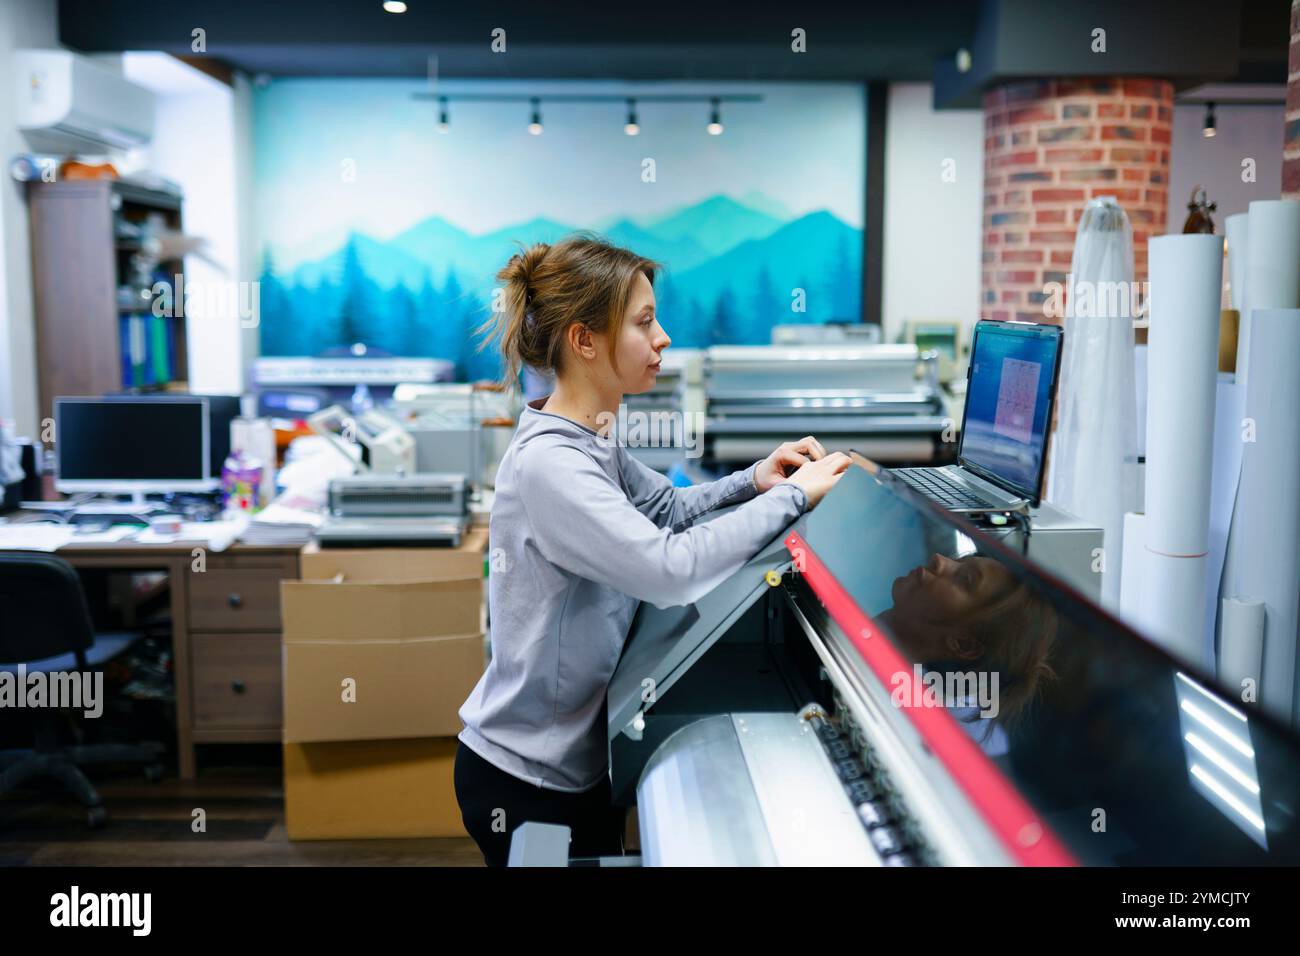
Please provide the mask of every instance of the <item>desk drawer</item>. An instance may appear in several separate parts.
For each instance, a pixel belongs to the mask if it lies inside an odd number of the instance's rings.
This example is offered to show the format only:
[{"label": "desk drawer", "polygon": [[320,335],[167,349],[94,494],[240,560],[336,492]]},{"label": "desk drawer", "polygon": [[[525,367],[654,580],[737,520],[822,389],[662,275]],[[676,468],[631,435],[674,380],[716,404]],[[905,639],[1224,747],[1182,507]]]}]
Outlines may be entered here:
[{"label": "desk drawer", "polygon": [[279,634],[250,633],[210,633],[190,635],[194,725],[196,729],[218,728],[255,728],[278,727],[282,724],[281,640]]},{"label": "desk drawer", "polygon": [[206,571],[191,573],[188,578],[189,595],[189,624],[191,630],[280,630],[280,579],[295,576],[282,566],[225,568],[209,566]]}]

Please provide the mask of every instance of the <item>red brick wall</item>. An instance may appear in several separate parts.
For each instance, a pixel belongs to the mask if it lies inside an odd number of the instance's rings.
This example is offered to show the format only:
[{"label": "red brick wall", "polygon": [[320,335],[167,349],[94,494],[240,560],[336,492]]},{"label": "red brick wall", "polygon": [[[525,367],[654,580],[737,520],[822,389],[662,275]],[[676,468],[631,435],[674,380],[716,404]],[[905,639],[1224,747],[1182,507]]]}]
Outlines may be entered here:
[{"label": "red brick wall", "polygon": [[1136,280],[1146,280],[1148,238],[1164,231],[1168,197],[1168,176],[1174,87],[1167,81],[1136,78],[1106,78],[1085,80],[1028,80],[1005,85],[985,93],[985,178],[983,260],[981,317],[1043,322],[1044,283],[1064,283],[1070,267],[1077,224],[1087,199],[1113,194],[1129,216],[1134,232]]},{"label": "red brick wall", "polygon": [[1291,35],[1288,64],[1289,75],[1286,102],[1282,192],[1284,198],[1300,199],[1300,0],[1293,0],[1291,15]]}]

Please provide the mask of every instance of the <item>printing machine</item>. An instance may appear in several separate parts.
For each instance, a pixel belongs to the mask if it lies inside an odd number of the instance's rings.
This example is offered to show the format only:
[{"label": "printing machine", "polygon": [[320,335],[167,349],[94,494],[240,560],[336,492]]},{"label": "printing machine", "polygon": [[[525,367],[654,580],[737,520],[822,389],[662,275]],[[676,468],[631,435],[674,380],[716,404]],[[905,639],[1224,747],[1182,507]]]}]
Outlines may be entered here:
[{"label": "printing machine", "polygon": [[884,464],[931,464],[944,456],[943,431],[952,424],[945,411],[934,352],[922,355],[915,345],[803,345],[795,346],[716,346],[707,351],[704,368],[708,460],[724,465],[747,463],[766,456],[772,448],[793,436],[815,434],[829,447],[853,447]]},{"label": "printing machine", "polygon": [[[603,865],[1121,865],[1294,864],[1300,861],[1300,740],[1287,727],[1171,658],[1074,589],[968,523],[915,494],[855,453],[853,465],[817,508],[795,522],[748,564],[692,606],[664,608],[641,605],[607,694],[607,734],[614,801],[637,810],[641,855],[596,861]],[[513,834],[512,864],[564,864],[566,841],[556,828],[528,822]]]}]

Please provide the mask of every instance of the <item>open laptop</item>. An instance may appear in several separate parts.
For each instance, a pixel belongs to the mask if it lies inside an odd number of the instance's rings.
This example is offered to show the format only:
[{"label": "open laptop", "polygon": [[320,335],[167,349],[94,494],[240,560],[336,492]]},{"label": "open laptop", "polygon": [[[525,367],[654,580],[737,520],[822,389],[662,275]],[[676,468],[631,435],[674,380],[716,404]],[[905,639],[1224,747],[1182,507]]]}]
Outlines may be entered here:
[{"label": "open laptop", "polygon": [[1043,469],[1061,357],[1062,329],[1058,326],[1027,323],[983,321],[975,326],[957,465],[894,469],[890,473],[952,512],[1012,511],[1040,504]]}]

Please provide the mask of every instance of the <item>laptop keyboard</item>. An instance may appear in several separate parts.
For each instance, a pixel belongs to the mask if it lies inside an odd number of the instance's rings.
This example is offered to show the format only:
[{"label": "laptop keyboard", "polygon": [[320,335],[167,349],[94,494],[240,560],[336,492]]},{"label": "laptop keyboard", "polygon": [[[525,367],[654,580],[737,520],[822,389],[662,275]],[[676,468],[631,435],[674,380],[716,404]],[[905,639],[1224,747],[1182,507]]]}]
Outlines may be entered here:
[{"label": "laptop keyboard", "polygon": [[892,472],[913,488],[947,508],[954,509],[996,507],[996,503],[972,493],[960,484],[947,476],[944,472],[929,468],[921,468],[909,469],[893,469]]}]

